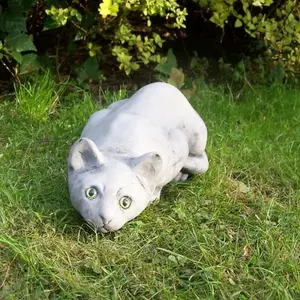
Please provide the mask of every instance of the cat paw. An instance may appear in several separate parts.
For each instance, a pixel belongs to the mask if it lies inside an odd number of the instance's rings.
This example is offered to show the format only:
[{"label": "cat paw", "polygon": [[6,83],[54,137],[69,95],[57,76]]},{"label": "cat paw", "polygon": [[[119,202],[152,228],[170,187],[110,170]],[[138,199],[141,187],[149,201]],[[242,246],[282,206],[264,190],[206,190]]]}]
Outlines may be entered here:
[{"label": "cat paw", "polygon": [[189,174],[185,173],[179,172],[173,180],[175,182],[183,182],[187,180],[189,176]]}]

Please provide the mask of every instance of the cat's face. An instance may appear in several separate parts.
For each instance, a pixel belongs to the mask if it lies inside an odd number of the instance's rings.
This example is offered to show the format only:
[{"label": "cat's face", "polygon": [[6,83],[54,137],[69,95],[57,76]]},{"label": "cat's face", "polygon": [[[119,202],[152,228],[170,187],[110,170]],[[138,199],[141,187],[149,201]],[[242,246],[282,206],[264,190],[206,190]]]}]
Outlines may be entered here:
[{"label": "cat's face", "polygon": [[113,231],[120,229],[125,223],[139,215],[146,207],[150,201],[150,196],[141,184],[136,176],[128,166],[116,160],[110,159],[101,167],[77,173],[69,177],[69,188],[72,203],[77,210],[84,218],[88,222],[93,225],[102,232]]},{"label": "cat's face", "polygon": [[147,206],[151,201],[151,189],[154,185],[150,178],[154,176],[155,168],[160,166],[160,158],[151,154],[145,155],[127,162],[127,163],[111,158],[104,158],[92,141],[85,138],[82,138],[74,144],[71,150],[69,160],[69,172],[68,177],[70,197],[73,204],[76,209],[83,217],[86,221],[102,232],[116,231],[121,228],[124,224],[138,216]]}]

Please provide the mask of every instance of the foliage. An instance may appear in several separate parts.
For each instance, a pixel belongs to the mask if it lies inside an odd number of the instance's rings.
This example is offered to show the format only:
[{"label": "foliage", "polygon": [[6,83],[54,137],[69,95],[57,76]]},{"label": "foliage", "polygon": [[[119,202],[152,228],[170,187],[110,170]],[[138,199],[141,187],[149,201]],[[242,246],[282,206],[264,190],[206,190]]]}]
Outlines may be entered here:
[{"label": "foliage", "polygon": [[199,88],[199,83],[202,79],[198,77],[198,80],[192,80],[185,75],[183,69],[178,67],[177,59],[174,54],[172,49],[169,49],[166,62],[157,65],[154,70],[157,72],[156,76],[158,80],[167,82],[173,85],[179,89],[182,89],[183,94],[189,99],[193,96],[195,96],[197,89],[197,85]]},{"label": "foliage", "polygon": [[72,18],[76,19],[74,20],[80,22],[82,21],[82,15],[75,9],[71,7],[65,8],[57,8],[53,6],[52,5],[50,9],[46,9],[45,11],[47,15],[52,16],[53,20],[60,26],[62,26],[66,25],[67,21],[72,19]]},{"label": "foliage", "polygon": [[[173,49],[169,49],[166,62],[158,64],[154,69],[156,72],[156,78],[161,81],[165,81],[181,89],[187,98],[190,99],[197,93],[197,88],[206,88],[206,82],[210,81],[214,84],[224,84],[225,81],[231,88],[231,92],[238,99],[247,88],[252,88],[253,85],[258,86],[279,85],[287,82],[287,72],[282,61],[279,61],[274,65],[273,59],[261,57],[253,58],[247,57],[234,64],[225,61],[222,57],[217,62],[203,58],[199,58],[196,52],[190,61],[188,69],[184,70],[178,66],[177,58],[174,54]],[[288,81],[290,85],[298,85],[298,80],[297,76]]]},{"label": "foliage", "polygon": [[[267,65],[260,68],[270,69],[271,63],[275,69],[283,67],[286,77],[298,74],[300,62],[300,6],[296,0],[285,0],[281,1],[267,0],[219,0],[215,1],[199,0],[189,0],[185,1],[173,0],[109,0],[97,1],[71,0],[67,2],[52,0],[47,1],[37,0],[11,0],[0,14],[0,61],[16,76],[40,68],[42,62],[39,58],[35,43],[37,36],[32,28],[36,25],[34,20],[39,19],[41,33],[56,29],[67,32],[68,45],[78,50],[83,48],[90,57],[95,57],[93,69],[98,69],[98,75],[93,71],[93,78],[103,80],[103,76],[99,70],[101,64],[114,58],[117,62],[121,70],[128,74],[138,69],[143,65],[153,64],[163,64],[167,61],[162,49],[167,37],[176,38],[175,32],[185,29],[187,15],[193,13],[194,6],[190,3],[196,3],[201,13],[201,17],[224,29],[224,35],[229,29],[238,32],[244,31],[255,40],[264,44],[255,52],[260,63]],[[85,67],[83,61],[77,72],[81,74],[80,82],[91,80],[91,77],[85,78],[82,71]],[[10,68],[12,59],[15,63],[14,69]]]},{"label": "foliage", "polygon": [[95,82],[100,82],[104,80],[105,80],[105,78],[102,73],[99,69],[99,65],[98,62],[97,57],[93,56],[90,56],[77,68],[76,73],[76,79],[78,84],[83,87],[88,88],[88,83],[86,83],[90,81]]},{"label": "foliage", "polygon": [[[184,23],[186,15],[186,9],[180,9],[178,3],[174,0],[162,0],[158,1],[148,0],[142,3],[138,0],[133,0],[129,1],[125,0],[119,0],[115,1],[109,0],[104,0],[99,7],[99,12],[105,21],[108,18],[117,17],[117,24],[114,35],[112,39],[115,45],[112,48],[112,54],[116,57],[120,64],[120,69],[124,69],[125,73],[128,74],[133,70],[137,70],[142,62],[145,65],[151,62],[155,62],[160,63],[162,59],[160,55],[156,54],[158,46],[160,49],[163,44],[163,40],[160,34],[150,29],[152,22],[152,18],[159,16],[165,19],[166,26],[177,28],[185,27]],[[142,23],[146,22],[147,27],[143,26],[143,31],[146,31],[148,26],[150,34],[145,36],[134,33],[135,28],[130,24],[130,20],[128,17],[131,12],[140,14]],[[136,52],[136,59],[138,60],[133,61],[133,56],[131,53],[134,49]]]},{"label": "foliage", "polygon": [[215,1],[199,0],[193,0],[201,6],[209,8],[212,14],[210,21],[221,27],[225,27],[232,24],[236,28],[242,28],[252,37],[258,40],[264,40],[267,47],[266,54],[271,56],[275,62],[279,61],[283,62],[286,70],[292,75],[300,69],[300,8],[299,1],[295,0],[286,0],[282,1],[268,0],[219,0]]},{"label": "foliage", "polygon": [[[121,230],[113,234],[99,235],[93,231],[72,207],[68,194],[66,172],[66,157],[72,144],[78,137],[89,116],[100,107],[93,102],[90,94],[78,89],[62,99],[56,114],[52,116],[51,122],[34,122],[30,119],[24,119],[22,110],[11,101],[0,101],[0,255],[1,299],[198,299],[300,299],[299,245],[300,187],[299,169],[300,101],[299,91],[278,87],[247,89],[244,103],[236,103],[223,88],[207,88],[197,87],[197,92],[190,102],[204,119],[209,129],[208,152],[211,168],[204,176],[197,176],[184,183],[173,183],[164,189],[161,200],[154,205],[149,206],[137,219],[130,222]],[[132,91],[106,92],[106,99],[111,101],[127,97]],[[28,96],[24,101],[31,101]]]},{"label": "foliage", "polygon": [[218,68],[220,72],[220,82],[225,80],[231,85],[239,86],[279,84],[286,83],[288,78],[290,84],[298,84],[298,77],[287,78],[287,72],[284,65],[280,59],[274,66],[273,60],[267,60],[261,57],[258,57],[254,59],[247,58],[238,62],[234,65],[227,63],[221,58],[219,59],[218,64]]},{"label": "foliage", "polygon": [[[164,59],[158,52],[164,41],[162,36],[164,32],[163,28],[185,28],[184,24],[187,13],[185,8],[181,9],[178,3],[174,0],[162,0],[158,1],[148,0],[142,3],[138,0],[105,0],[99,3],[96,11],[89,7],[85,1],[70,1],[70,6],[50,0],[44,3],[40,9],[45,11],[46,15],[42,21],[44,31],[69,25],[76,33],[72,42],[84,42],[91,57],[97,56],[97,67],[100,60],[108,56],[107,49],[102,52],[102,44],[107,45],[111,53],[119,63],[119,68],[129,75],[132,70],[137,70],[141,64],[147,65],[152,62],[160,63]],[[4,43],[0,44],[1,58],[14,59],[18,64],[16,74],[22,68],[22,64],[28,62],[22,53],[36,52],[36,48],[32,42],[32,38],[26,30],[26,14],[29,19],[33,5],[39,5],[40,1],[28,0],[14,0],[3,14],[0,30],[4,38]],[[163,27],[151,23],[154,18],[162,19]],[[19,16],[19,12],[23,13],[21,19],[16,20],[16,16]]]},{"label": "foliage", "polygon": [[21,0],[23,1],[13,0],[8,2],[8,7],[4,12],[0,12],[0,60],[4,64],[4,59],[8,60],[12,58],[18,63],[18,67],[14,71],[16,75],[37,69],[39,66],[37,59],[37,50],[32,40],[32,36],[27,34],[26,25],[26,15],[33,4],[38,1],[32,0]]}]

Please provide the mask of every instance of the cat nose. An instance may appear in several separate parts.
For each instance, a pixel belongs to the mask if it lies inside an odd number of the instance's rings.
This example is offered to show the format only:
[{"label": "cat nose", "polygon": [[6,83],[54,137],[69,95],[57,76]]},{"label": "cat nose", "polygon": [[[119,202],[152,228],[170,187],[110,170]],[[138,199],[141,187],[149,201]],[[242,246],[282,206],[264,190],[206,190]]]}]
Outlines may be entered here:
[{"label": "cat nose", "polygon": [[99,214],[99,218],[100,217],[102,221],[105,226],[109,224],[112,220],[111,218],[104,217],[103,215]]}]

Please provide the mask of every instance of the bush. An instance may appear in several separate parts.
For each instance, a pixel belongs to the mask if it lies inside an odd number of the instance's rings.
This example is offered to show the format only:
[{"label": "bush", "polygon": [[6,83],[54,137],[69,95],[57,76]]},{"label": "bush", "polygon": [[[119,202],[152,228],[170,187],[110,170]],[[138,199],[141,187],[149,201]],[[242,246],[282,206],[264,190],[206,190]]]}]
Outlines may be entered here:
[{"label": "bush", "polygon": [[[173,33],[184,28],[191,3],[197,3],[202,16],[217,26],[224,28],[224,34],[229,26],[237,31],[244,31],[253,38],[264,43],[262,56],[274,62],[274,67],[280,60],[288,74],[295,74],[299,71],[300,59],[300,7],[296,0],[218,0],[214,1],[202,0],[110,0],[96,1],[70,0],[65,2],[53,0],[48,1],[26,0],[10,0],[7,7],[3,7],[1,15],[0,28],[0,58],[3,64],[16,76],[39,68],[41,63],[37,55],[36,39],[39,33],[51,30],[59,30],[68,33],[66,37],[68,49],[84,48],[90,59],[81,66],[77,73],[81,81],[91,78],[95,80],[104,78],[99,72],[98,65],[115,57],[119,66],[127,75],[145,65],[152,63],[164,63],[166,59],[162,54],[161,48],[167,37],[176,37]],[[11,60],[15,62],[14,69],[8,66]]]},{"label": "bush", "polygon": [[252,37],[258,40],[263,40],[267,48],[265,54],[272,57],[275,62],[282,61],[287,71],[293,74],[299,70],[300,60],[300,4],[295,0],[285,0],[281,1],[269,0],[218,0],[214,1],[202,0],[194,0],[202,7],[206,7],[211,13],[210,21],[221,27],[235,26],[235,28],[242,28]]},{"label": "bush", "polygon": [[92,1],[91,5],[87,6],[86,1],[71,1],[65,6],[55,5],[55,1],[44,2],[31,0],[12,0],[2,15],[2,20],[0,27],[3,41],[0,45],[0,59],[14,59],[18,64],[17,73],[26,71],[27,63],[38,65],[38,60],[36,54],[37,49],[32,41],[33,37],[29,34],[26,25],[35,7],[39,5],[39,11],[47,13],[42,19],[44,31],[55,28],[68,26],[69,30],[73,32],[73,42],[79,43],[83,42],[88,52],[90,57],[97,57],[98,62],[110,53],[119,61],[119,68],[124,70],[127,75],[133,70],[137,70],[141,64],[147,65],[151,62],[159,63],[163,60],[157,49],[162,48],[164,28],[169,30],[184,27],[186,8],[181,9],[175,0],[149,0],[141,2],[137,0],[116,0]]}]

